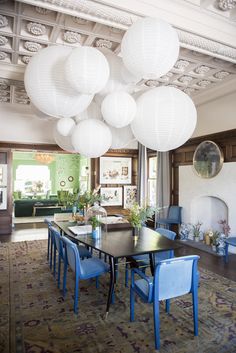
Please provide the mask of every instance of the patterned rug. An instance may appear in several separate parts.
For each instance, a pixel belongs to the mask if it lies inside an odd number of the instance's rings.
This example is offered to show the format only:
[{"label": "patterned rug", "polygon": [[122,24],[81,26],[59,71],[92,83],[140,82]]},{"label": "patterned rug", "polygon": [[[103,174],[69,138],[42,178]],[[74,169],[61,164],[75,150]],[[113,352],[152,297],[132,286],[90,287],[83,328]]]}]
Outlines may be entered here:
[{"label": "patterned rug", "polygon": [[[142,303],[139,299],[136,305],[136,320],[133,324],[129,322],[129,290],[124,285],[123,271],[119,270],[119,276],[115,299],[115,303],[111,307],[108,319],[104,321],[104,317],[108,287],[109,275],[103,276],[100,281],[100,287],[96,290],[94,281],[83,281],[80,286],[79,311],[78,316],[73,313],[73,272],[68,273],[68,291],[65,301],[57,287],[46,260],[46,240],[39,241],[0,244],[0,353],[7,353],[103,353],[147,353],[154,352],[154,343],[152,306]],[[199,293],[199,338],[193,337],[192,310],[191,297],[187,295],[171,302],[171,315],[165,314],[163,303],[161,309],[161,353],[236,353],[236,283],[205,270],[200,269],[201,275]]]}]

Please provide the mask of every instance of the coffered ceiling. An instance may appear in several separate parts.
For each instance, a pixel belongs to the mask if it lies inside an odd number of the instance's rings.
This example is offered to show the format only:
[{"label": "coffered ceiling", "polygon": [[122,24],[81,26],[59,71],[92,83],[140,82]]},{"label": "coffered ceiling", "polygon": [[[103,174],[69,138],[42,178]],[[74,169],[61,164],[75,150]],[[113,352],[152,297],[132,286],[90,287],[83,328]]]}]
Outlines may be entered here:
[{"label": "coffered ceiling", "polygon": [[[122,37],[129,25],[141,15],[137,11],[129,12],[114,6],[117,1],[109,1],[113,7],[107,6],[108,1],[98,2],[87,0],[35,0],[13,1],[0,0],[0,102],[8,103],[29,104],[30,102],[24,88],[23,78],[24,70],[30,59],[34,55],[42,48],[52,45],[65,45],[75,47],[79,45],[87,45],[100,48],[105,47],[119,54]],[[157,80],[140,81],[135,90],[144,90],[152,86],[170,85],[178,88],[195,98],[205,92],[206,96],[210,90],[229,82],[234,82],[236,75],[236,46],[212,40],[209,33],[204,37],[185,30],[175,25],[179,35],[181,46],[179,58],[174,67],[168,74]],[[225,0],[215,1],[211,0],[187,1],[172,1],[173,5],[184,5],[192,11],[202,11],[203,14],[230,28],[236,28],[236,0]]]}]

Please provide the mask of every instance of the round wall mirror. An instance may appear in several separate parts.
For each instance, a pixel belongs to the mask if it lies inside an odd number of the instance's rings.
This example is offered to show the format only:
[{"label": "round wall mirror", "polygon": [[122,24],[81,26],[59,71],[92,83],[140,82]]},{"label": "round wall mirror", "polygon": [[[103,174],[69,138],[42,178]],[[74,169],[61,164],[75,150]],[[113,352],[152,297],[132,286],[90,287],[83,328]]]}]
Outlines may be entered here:
[{"label": "round wall mirror", "polygon": [[211,141],[204,141],[198,145],[194,153],[193,160],[193,167],[198,176],[204,178],[211,178],[217,175],[221,169],[222,168],[224,159],[223,158],[223,154],[221,150],[217,144]]}]

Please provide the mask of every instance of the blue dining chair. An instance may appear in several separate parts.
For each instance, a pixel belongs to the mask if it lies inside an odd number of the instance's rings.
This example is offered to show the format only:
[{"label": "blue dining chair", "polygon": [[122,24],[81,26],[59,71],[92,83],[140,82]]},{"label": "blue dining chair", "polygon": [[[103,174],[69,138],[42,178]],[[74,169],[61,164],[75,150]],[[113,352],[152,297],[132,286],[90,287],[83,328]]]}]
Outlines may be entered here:
[{"label": "blue dining chair", "polygon": [[236,237],[230,237],[226,239],[225,240],[225,254],[224,259],[225,263],[228,263],[229,256],[228,255],[228,249],[229,245],[231,246],[235,246],[236,248]]},{"label": "blue dining chair", "polygon": [[78,311],[79,284],[79,281],[96,277],[96,288],[98,285],[98,280],[99,276],[109,271],[110,270],[110,266],[99,258],[92,258],[81,260],[79,250],[75,243],[63,236],[61,237],[65,247],[65,251],[66,261],[64,261],[64,265],[63,288],[63,294],[65,294],[66,283],[67,277],[67,266],[69,265],[71,269],[75,272],[75,276],[74,299],[74,311],[77,315]]},{"label": "blue dining chair", "polygon": [[[58,288],[60,288],[60,282],[61,266],[61,262],[65,263],[66,258],[65,257],[65,249],[62,241],[62,237],[58,231],[53,227],[49,225],[49,230],[51,234],[51,237],[54,251],[53,252],[53,274],[55,278],[56,276],[56,272],[57,252],[58,254],[58,261],[57,276]],[[91,257],[91,253],[87,250],[85,246],[80,245],[76,245],[79,249],[80,254],[81,258],[89,258]]]},{"label": "blue dining chair", "polygon": [[163,225],[168,229],[174,224],[180,225],[182,223],[181,216],[182,207],[171,205],[168,210],[168,214],[166,218],[157,219],[157,226],[159,226]]},{"label": "blue dining chair", "polygon": [[[142,255],[132,256],[130,259],[132,263],[133,260],[137,263],[138,267],[142,267],[142,270],[145,274],[145,269],[150,265],[150,261],[149,254],[146,254]],[[155,253],[154,258],[154,265],[158,265],[156,264],[161,261],[167,259],[172,258],[174,257],[174,253],[173,249],[168,251],[164,251]],[[169,239],[174,240],[176,237],[176,233],[168,229],[162,228],[156,228],[155,231]],[[129,265],[130,264],[126,263],[125,274],[125,286],[128,287],[129,277]]]},{"label": "blue dining chair", "polygon": [[[134,321],[134,314],[135,294],[139,296],[145,303],[153,303],[154,328],[155,340],[155,349],[160,349],[160,324],[159,301],[166,300],[166,310],[169,314],[170,308],[170,299],[190,293],[192,294],[193,308],[194,336],[198,336],[198,275],[197,264],[200,257],[196,255],[179,257],[160,261],[156,267],[154,277],[148,277],[143,272],[138,269],[132,269],[131,274],[130,303],[130,322]],[[135,275],[137,275],[142,279],[135,280]]]}]

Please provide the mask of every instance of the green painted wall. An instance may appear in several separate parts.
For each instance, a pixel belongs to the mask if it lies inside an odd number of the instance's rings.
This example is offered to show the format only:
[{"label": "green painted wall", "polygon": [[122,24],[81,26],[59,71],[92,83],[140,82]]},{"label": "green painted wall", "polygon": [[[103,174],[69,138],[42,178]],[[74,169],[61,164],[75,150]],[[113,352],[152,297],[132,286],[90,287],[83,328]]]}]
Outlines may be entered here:
[{"label": "green painted wall", "polygon": [[[56,194],[57,190],[68,190],[79,189],[80,183],[81,178],[84,179],[80,172],[82,167],[82,175],[84,170],[85,166],[89,166],[89,160],[77,154],[67,154],[53,153],[54,161],[47,165],[50,171],[51,187],[51,193]],[[35,152],[13,152],[13,183],[16,178],[16,170],[19,165],[43,165],[35,159]]]}]

